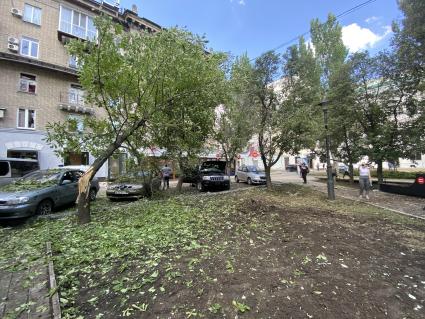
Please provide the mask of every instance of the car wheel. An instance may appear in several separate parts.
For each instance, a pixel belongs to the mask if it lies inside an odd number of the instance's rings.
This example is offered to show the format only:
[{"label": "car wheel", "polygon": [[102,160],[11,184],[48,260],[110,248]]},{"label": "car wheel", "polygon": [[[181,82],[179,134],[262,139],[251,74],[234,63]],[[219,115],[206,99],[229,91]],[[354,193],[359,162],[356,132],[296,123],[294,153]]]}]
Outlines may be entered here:
[{"label": "car wheel", "polygon": [[252,185],[252,181],[251,178],[248,178],[247,181],[248,185]]},{"label": "car wheel", "polygon": [[198,191],[203,192],[205,191],[205,188],[203,184],[201,183],[203,182],[199,182],[198,181],[197,186]]},{"label": "car wheel", "polygon": [[96,189],[92,188],[91,190],[90,188],[89,195],[89,199],[90,201],[94,201],[96,198],[97,194]]},{"label": "car wheel", "polygon": [[49,199],[45,199],[38,204],[36,211],[37,215],[47,215],[53,212],[53,202]]},{"label": "car wheel", "polygon": [[236,175],[235,180],[236,178],[236,183],[239,183],[240,181],[238,177]]},{"label": "car wheel", "polygon": [[230,190],[230,183],[228,186],[227,184],[224,188],[224,190]]}]

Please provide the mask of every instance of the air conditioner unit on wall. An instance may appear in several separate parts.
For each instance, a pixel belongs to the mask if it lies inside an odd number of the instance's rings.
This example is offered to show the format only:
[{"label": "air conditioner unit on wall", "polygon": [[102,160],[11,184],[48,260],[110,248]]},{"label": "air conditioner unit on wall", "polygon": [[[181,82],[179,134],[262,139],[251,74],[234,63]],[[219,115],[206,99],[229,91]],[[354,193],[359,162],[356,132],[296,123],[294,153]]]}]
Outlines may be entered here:
[{"label": "air conditioner unit on wall", "polygon": [[9,42],[8,47],[8,48],[10,51],[17,52],[18,52],[19,48],[19,46],[14,44],[10,44]]},{"label": "air conditioner unit on wall", "polygon": [[8,42],[9,44],[13,44],[18,45],[19,43],[19,39],[14,37],[8,37]]},{"label": "air conditioner unit on wall", "polygon": [[16,8],[12,8],[11,11],[11,12],[14,16],[21,17],[22,17],[22,11]]}]

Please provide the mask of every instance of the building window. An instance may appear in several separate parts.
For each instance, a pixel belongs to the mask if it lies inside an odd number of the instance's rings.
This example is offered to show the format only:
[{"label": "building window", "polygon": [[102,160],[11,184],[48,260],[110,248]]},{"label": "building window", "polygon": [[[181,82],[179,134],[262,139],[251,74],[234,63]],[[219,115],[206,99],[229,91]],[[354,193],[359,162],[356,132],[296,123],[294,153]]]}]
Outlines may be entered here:
[{"label": "building window", "polygon": [[75,84],[71,84],[70,88],[68,92],[68,102],[71,104],[80,106],[84,106],[84,91],[82,87],[82,86]]},{"label": "building window", "polygon": [[72,68],[76,69],[80,66],[79,65],[77,58],[74,56],[70,56],[69,59],[69,66]]},{"label": "building window", "polygon": [[21,39],[21,55],[27,56],[35,58],[38,58],[39,44],[38,40],[33,39],[24,37],[24,38]]},{"label": "building window", "polygon": [[82,116],[76,115],[70,115],[69,114],[68,119],[74,122],[75,128],[77,132],[82,133],[84,130],[84,118]]},{"label": "building window", "polygon": [[20,74],[19,90],[22,92],[30,93],[35,94],[37,85],[36,82],[36,76],[23,73]]},{"label": "building window", "polygon": [[24,21],[32,23],[37,25],[41,25],[41,9],[28,4],[25,4],[24,8],[23,19]]},{"label": "building window", "polygon": [[20,109],[22,108],[18,109],[17,120],[17,127],[23,129],[35,129],[35,112],[34,110],[24,109]]},{"label": "building window", "polygon": [[89,153],[87,152],[83,152],[79,153],[75,152],[70,152],[64,155],[64,164],[65,166],[72,165],[89,165]]},{"label": "building window", "polygon": [[96,38],[97,32],[96,27],[95,29],[93,18],[82,13],[68,8],[61,5],[60,14],[59,30],[66,33],[70,34],[83,39],[93,40]]}]

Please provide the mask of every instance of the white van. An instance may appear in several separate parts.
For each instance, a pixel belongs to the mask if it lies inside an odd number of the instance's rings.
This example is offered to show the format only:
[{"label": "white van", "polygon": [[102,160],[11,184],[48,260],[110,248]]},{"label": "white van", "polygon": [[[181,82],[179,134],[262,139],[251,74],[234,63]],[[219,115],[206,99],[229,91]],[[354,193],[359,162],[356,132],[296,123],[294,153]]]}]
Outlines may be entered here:
[{"label": "white van", "polygon": [[6,184],[16,179],[36,170],[39,170],[39,164],[37,160],[29,159],[7,158],[0,158],[0,185]]}]

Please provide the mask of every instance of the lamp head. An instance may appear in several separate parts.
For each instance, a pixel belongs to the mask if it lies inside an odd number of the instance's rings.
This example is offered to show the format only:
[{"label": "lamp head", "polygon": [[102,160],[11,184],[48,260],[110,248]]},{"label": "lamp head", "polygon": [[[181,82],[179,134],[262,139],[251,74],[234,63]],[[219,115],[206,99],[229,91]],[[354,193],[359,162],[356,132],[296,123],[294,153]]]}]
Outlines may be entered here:
[{"label": "lamp head", "polygon": [[325,99],[326,100],[323,100],[319,103],[317,105],[322,107],[322,108],[324,111],[328,109],[328,107],[329,101]]}]

